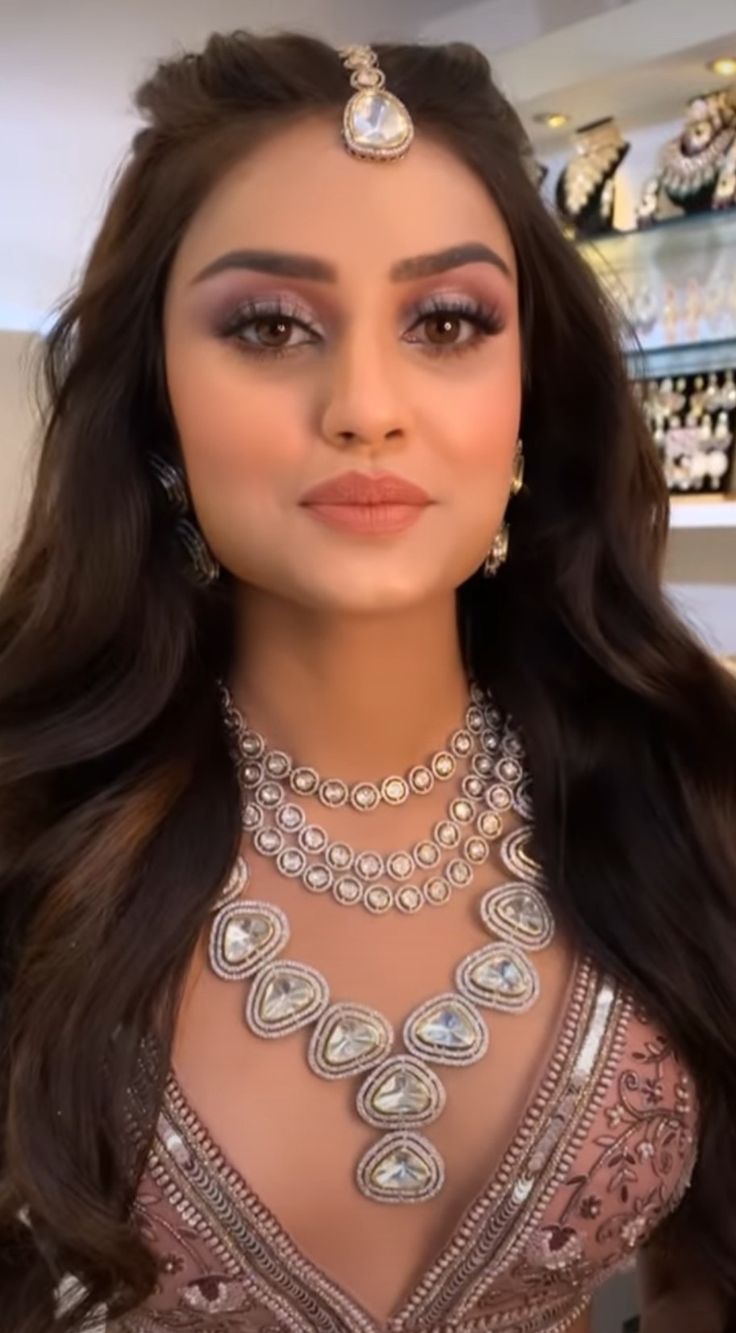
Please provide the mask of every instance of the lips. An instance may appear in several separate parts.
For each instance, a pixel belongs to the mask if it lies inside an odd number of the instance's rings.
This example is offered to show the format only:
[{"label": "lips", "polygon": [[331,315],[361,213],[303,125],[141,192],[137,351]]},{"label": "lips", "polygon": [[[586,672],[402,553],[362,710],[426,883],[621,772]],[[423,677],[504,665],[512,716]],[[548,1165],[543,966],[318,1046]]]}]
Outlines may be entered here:
[{"label": "lips", "polygon": [[418,486],[394,474],[369,475],[357,472],[347,472],[321,483],[307,491],[300,501],[302,505],[374,506],[394,505],[423,507],[431,503],[431,497]]}]

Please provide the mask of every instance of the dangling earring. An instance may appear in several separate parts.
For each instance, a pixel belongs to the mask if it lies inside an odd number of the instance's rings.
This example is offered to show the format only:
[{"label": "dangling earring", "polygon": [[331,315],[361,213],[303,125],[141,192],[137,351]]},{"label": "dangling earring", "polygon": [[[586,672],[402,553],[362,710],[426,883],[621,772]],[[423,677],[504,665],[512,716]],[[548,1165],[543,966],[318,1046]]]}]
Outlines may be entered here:
[{"label": "dangling earring", "polygon": [[507,558],[509,542],[509,526],[505,521],[495,537],[483,566],[483,575],[487,578],[493,577],[498,571]]},{"label": "dangling earring", "polygon": [[[487,578],[493,577],[501,567],[507,558],[509,547],[509,524],[505,521],[494,538],[492,545],[483,565],[483,576]],[[511,497],[517,496],[523,487],[524,465],[523,444],[521,438],[517,443],[514,459],[514,471],[511,484]]]},{"label": "dangling earring", "polygon": [[214,558],[197,527],[189,518],[190,504],[183,473],[173,464],[156,454],[150,454],[148,460],[152,473],[164,492],[175,519],[174,526],[177,535],[187,555],[188,569],[195,583],[205,587],[218,579],[221,571],[219,563]]},{"label": "dangling earring", "polygon": [[523,443],[520,438],[517,442],[514,459],[514,470],[511,485],[511,495],[515,496],[522,490],[524,483],[524,466]]}]

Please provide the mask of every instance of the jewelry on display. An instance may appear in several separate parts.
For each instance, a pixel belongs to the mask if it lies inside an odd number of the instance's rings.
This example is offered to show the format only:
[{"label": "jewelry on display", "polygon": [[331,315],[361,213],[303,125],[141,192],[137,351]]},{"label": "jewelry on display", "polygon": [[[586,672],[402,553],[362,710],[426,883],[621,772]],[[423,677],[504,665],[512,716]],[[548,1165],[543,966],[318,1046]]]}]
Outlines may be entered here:
[{"label": "jewelry on display", "polygon": [[[555,922],[545,897],[543,872],[528,850],[533,825],[531,803],[527,795],[525,821],[500,841],[501,862],[516,878],[486,891],[478,906],[480,921],[492,942],[465,954],[454,971],[454,988],[434,995],[414,1008],[403,1023],[400,1044],[390,1021],[376,1009],[360,1003],[331,1000],[329,984],[323,974],[306,963],[278,957],[291,938],[287,914],[270,904],[244,897],[250,878],[247,862],[241,855],[215,906],[207,951],[213,972],[224,980],[251,982],[243,1016],[252,1034],[270,1040],[313,1026],[306,1059],[313,1073],[329,1081],[362,1075],[355,1105],[360,1119],[383,1133],[358,1161],[355,1180],[364,1197],[385,1203],[417,1203],[435,1196],[443,1187],[446,1169],[439,1151],[420,1130],[440,1118],[447,1101],[446,1089],[432,1066],[457,1066],[475,1064],[489,1049],[489,1034],[485,1011],[523,1013],[535,1003],[541,990],[537,970],[528,955],[549,945],[555,935]],[[470,709],[495,723],[494,737],[500,734],[507,755],[524,776],[523,746],[508,717],[504,724],[492,702],[473,685]],[[245,734],[234,728],[224,685],[222,697],[239,779],[244,767],[238,739]]]},{"label": "jewelry on display", "polygon": [[394,160],[406,154],[414,134],[413,122],[405,105],[395,95],[385,90],[385,75],[378,67],[376,52],[368,45],[352,45],[341,49],[339,53],[345,67],[351,71],[350,84],[356,91],[344,108],[342,131],[344,142],[349,152],[354,156],[371,160]]},{"label": "jewelry on display", "polygon": [[575,155],[560,174],[556,191],[557,204],[562,216],[572,222],[577,232],[591,235],[611,229],[615,188],[614,177],[630,147],[613,119],[608,118],[582,127],[576,133]]},{"label": "jewelry on display", "polygon": [[637,392],[643,411],[659,453],[668,487],[671,491],[695,493],[728,489],[727,478],[730,471],[736,430],[736,383],[733,368],[723,372],[711,371],[707,375],[679,376],[674,383],[671,377],[666,377],[659,383],[653,380],[640,384]]},{"label": "jewelry on display", "polygon": [[730,207],[736,204],[736,135],[730,148],[726,154],[719,174],[713,198],[713,208],[717,209]]},{"label": "jewelry on display", "polygon": [[681,135],[667,144],[663,154],[663,164],[659,179],[670,199],[688,211],[694,211],[715,206],[715,187],[722,169],[728,171],[727,162],[730,150],[736,140],[736,94],[731,90],[691,99]]}]

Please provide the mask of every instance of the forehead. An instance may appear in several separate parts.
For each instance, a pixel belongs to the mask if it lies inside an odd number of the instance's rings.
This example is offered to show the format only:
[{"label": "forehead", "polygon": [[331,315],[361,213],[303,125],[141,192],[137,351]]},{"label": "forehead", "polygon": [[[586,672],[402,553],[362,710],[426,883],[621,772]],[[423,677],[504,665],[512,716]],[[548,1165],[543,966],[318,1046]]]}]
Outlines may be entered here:
[{"label": "forehead", "polygon": [[183,238],[175,267],[185,277],[222,251],[248,243],[330,257],[340,271],[385,272],[391,260],[468,241],[486,241],[515,269],[513,244],[501,214],[482,181],[449,149],[418,131],[405,157],[391,162],[375,162],[351,158],[341,141],[337,120],[314,117],[276,130],[229,169],[217,182],[194,215]]}]

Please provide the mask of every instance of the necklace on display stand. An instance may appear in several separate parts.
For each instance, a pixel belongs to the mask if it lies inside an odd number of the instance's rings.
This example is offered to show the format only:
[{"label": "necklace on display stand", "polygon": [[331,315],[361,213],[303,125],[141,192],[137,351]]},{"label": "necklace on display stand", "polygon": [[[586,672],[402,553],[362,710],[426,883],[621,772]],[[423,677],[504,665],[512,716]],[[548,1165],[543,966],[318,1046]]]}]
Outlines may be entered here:
[{"label": "necklace on display stand", "polygon": [[[241,790],[244,834],[256,856],[269,857],[279,874],[310,891],[329,894],[340,907],[360,903],[371,912],[415,911],[425,903],[440,906],[473,876],[451,877],[451,864],[481,865],[488,857],[490,841],[500,839],[500,861],[513,877],[483,893],[478,905],[479,920],[491,942],[464,955],[454,970],[454,986],[420,1002],[404,1020],[399,1041],[389,1018],[366,1004],[332,998],[326,976],[307,963],[279,957],[292,936],[287,915],[280,907],[248,896],[252,878],[251,861],[241,854],[214,906],[207,953],[212,971],[224,981],[251,983],[244,1009],[244,1020],[252,1034],[269,1040],[314,1026],[306,1057],[311,1072],[329,1081],[361,1076],[354,1109],[365,1123],[383,1132],[356,1165],[355,1182],[366,1198],[385,1203],[417,1203],[437,1195],[445,1181],[444,1162],[436,1147],[420,1130],[440,1118],[448,1095],[434,1067],[469,1066],[485,1056],[489,1043],[486,1011],[523,1013],[535,1003],[540,993],[539,975],[529,955],[549,945],[556,931],[541,868],[529,851],[534,819],[522,742],[509,716],[505,720],[487,695],[474,685],[465,718],[444,749],[404,777],[390,775],[380,782],[347,784],[340,779],[321,779],[314,768],[297,764],[283,751],[269,749],[263,737],[251,730],[226,688],[221,689],[223,712]],[[310,823],[299,798],[314,796],[326,810],[349,806],[368,818],[381,802],[399,804],[425,795],[440,780],[460,776],[462,794],[451,800],[447,818],[409,851],[384,854],[358,851]],[[269,851],[255,841],[264,828],[296,836],[296,845]],[[306,879],[309,855],[322,857],[320,887]],[[427,850],[451,857],[447,868],[426,861]],[[513,809],[521,821],[510,831],[504,830],[503,814]],[[337,887],[345,878],[353,878],[356,892],[344,896]],[[421,887],[404,881],[429,869],[433,872]],[[454,825],[459,832],[444,843],[438,830]],[[304,835],[309,828],[325,833],[312,846]],[[461,829],[476,820],[458,856]],[[327,850],[340,849],[336,875]],[[427,888],[442,880],[447,890],[436,895]],[[369,900],[376,888],[384,889],[379,906]],[[376,873],[396,880],[395,884],[376,884]],[[253,805],[263,814],[253,828]],[[402,890],[412,889],[411,908]]]},{"label": "necklace on display stand", "polygon": [[576,132],[575,155],[560,174],[556,189],[556,199],[559,212],[572,226],[577,235],[590,237],[612,230],[615,195],[615,175],[631,146],[625,141],[617,124],[612,118],[606,118],[579,128]]},{"label": "necklace on display stand", "polygon": [[680,136],[667,144],[664,150],[660,175],[660,183],[671,200],[687,212],[703,211],[724,203],[715,199],[720,173],[724,171],[723,195],[727,193],[728,182],[729,152],[736,142],[736,92],[728,90],[694,98],[689,103],[685,123]]}]

